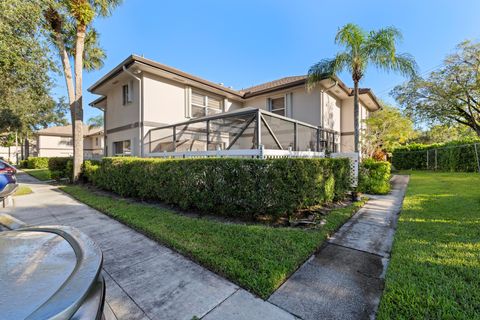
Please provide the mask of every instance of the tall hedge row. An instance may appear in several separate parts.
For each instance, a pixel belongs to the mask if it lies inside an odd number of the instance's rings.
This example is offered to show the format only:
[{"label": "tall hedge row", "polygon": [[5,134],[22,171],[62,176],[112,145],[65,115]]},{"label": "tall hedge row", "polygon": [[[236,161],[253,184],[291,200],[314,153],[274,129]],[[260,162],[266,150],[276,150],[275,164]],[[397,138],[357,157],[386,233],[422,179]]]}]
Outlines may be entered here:
[{"label": "tall hedge row", "polygon": [[29,169],[46,169],[48,168],[49,158],[45,157],[29,157],[27,161],[26,159],[26,167]]},{"label": "tall hedge row", "polygon": [[385,161],[376,161],[373,159],[366,159],[362,161],[359,170],[359,183],[358,187],[359,191],[371,194],[386,194],[390,191],[390,187],[391,167],[390,163]]},{"label": "tall hedge row", "polygon": [[[448,171],[473,172],[478,171],[477,155],[480,158],[480,141],[457,141],[448,143],[427,145],[419,144],[413,144],[395,149],[392,155],[392,164],[394,168],[399,170],[406,169],[433,170]],[[475,151],[475,142],[477,145],[477,151]]]},{"label": "tall hedge row", "polygon": [[51,172],[53,180],[54,179],[66,178],[70,179],[73,175],[73,159],[70,157],[51,157],[48,161],[48,168]]},{"label": "tall hedge row", "polygon": [[200,159],[179,159],[171,160],[128,158],[104,158],[100,164],[88,162],[84,163],[84,177],[99,187],[125,196],[156,200],[179,206],[183,209],[194,209],[204,213],[238,217],[251,219],[258,215],[269,215],[276,217],[287,215],[303,207],[325,203],[344,196],[349,187],[349,159],[277,159],[265,160],[222,158]]}]

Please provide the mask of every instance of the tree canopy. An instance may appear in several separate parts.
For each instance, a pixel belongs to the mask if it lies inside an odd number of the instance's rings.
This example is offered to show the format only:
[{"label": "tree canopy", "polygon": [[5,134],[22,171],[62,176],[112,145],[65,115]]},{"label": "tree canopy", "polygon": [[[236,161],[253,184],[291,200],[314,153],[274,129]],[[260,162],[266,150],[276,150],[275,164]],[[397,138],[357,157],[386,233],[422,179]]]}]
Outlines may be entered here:
[{"label": "tree canopy", "polygon": [[439,124],[449,125],[460,124],[469,127],[480,137],[480,44],[469,41],[464,41],[457,46],[456,52],[445,59],[444,64],[440,69],[432,72],[425,78],[417,77],[393,89],[392,94],[402,108],[419,122],[426,122],[432,125]]},{"label": "tree canopy", "polygon": [[408,54],[402,53],[397,53],[397,44],[402,38],[400,31],[393,27],[388,27],[367,32],[355,24],[349,23],[338,30],[334,42],[345,49],[337,53],[335,57],[330,59],[324,59],[311,67],[308,73],[307,87],[311,89],[315,85],[326,78],[331,77],[342,71],[346,70],[351,74],[354,85],[354,139],[355,151],[359,151],[359,140],[360,136],[359,125],[359,104],[358,100],[359,92],[359,83],[370,64],[380,69],[387,71],[395,71],[408,76],[413,76],[416,74],[417,66],[413,57]]},{"label": "tree canopy", "polygon": [[73,140],[73,181],[77,181],[80,175],[83,158],[83,70],[92,70],[101,68],[105,54],[98,44],[98,34],[93,27],[92,23],[96,17],[105,17],[111,14],[114,8],[120,4],[122,0],[48,0],[48,7],[42,12],[45,19],[45,28],[60,59],[66,84],[71,116]]},{"label": "tree canopy", "polygon": [[22,133],[44,127],[52,123],[64,123],[65,105],[61,102],[57,102],[49,95],[53,84],[49,76],[56,70],[51,58],[50,50],[41,31],[42,10],[44,1],[36,0],[0,0],[0,7],[0,129],[0,133],[16,131]]},{"label": "tree canopy", "polygon": [[363,145],[364,149],[363,151],[369,156],[373,156],[376,151],[391,151],[395,148],[407,142],[416,136],[416,133],[413,126],[413,121],[409,118],[403,115],[399,109],[383,103],[383,108],[370,114],[369,118],[365,120],[367,127],[363,137],[364,143]]}]

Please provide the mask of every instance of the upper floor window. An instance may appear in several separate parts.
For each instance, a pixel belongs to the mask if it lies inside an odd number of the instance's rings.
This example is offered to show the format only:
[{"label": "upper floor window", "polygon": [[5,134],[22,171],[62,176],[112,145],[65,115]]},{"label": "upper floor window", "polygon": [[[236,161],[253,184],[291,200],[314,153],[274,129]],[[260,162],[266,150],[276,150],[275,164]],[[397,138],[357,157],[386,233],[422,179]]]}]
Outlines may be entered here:
[{"label": "upper floor window", "polygon": [[95,137],[95,146],[98,146],[99,144],[99,138],[97,137]]},{"label": "upper floor window", "polygon": [[198,117],[215,114],[223,112],[223,99],[218,97],[211,96],[197,91],[192,91],[191,98],[191,117]]},{"label": "upper floor window", "polygon": [[270,101],[270,107],[269,105],[270,112],[283,116],[286,116],[286,110],[285,97],[281,96],[283,97],[273,98],[272,98],[268,101]]},{"label": "upper floor window", "polygon": [[125,105],[132,102],[133,101],[132,96],[132,92],[133,82],[131,82],[122,86],[122,104]]}]

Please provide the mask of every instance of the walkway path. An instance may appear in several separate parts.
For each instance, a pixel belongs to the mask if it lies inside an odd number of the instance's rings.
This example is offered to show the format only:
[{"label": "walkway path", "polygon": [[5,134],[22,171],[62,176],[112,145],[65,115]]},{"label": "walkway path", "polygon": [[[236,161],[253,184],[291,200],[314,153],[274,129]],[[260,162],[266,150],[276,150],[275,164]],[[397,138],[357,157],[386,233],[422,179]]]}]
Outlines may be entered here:
[{"label": "walkway path", "polygon": [[263,319],[295,320],[294,316],[278,307],[253,295],[177,253],[157,243],[101,213],[77,201],[60,191],[56,187],[41,182],[23,173],[18,173],[19,183],[29,185],[35,193],[15,198],[15,206],[4,209],[0,212],[9,214],[29,224],[36,225],[57,224],[74,226],[90,236],[102,249],[104,256],[103,272],[107,285],[106,300],[118,319],[134,320],[139,319],[181,319],[190,320],[195,316],[206,320],[227,319]]},{"label": "walkway path", "polygon": [[388,262],[396,226],[409,178],[405,176],[393,176],[393,189],[391,194],[383,196],[373,196],[362,209],[331,238],[319,253],[315,255],[287,280],[268,300],[278,306],[305,320],[316,319],[368,319],[374,318],[383,289],[385,271]]},{"label": "walkway path", "polygon": [[98,243],[104,254],[103,272],[107,286],[106,300],[118,319],[191,319],[195,316],[204,320],[289,319],[362,319],[374,315],[383,287],[383,274],[390,250],[396,222],[408,181],[407,177],[397,175],[394,179],[394,189],[391,195],[379,196],[372,200],[336,233],[321,251],[307,262],[266,301],[262,300],[197,264],[99,212],[77,201],[50,185],[41,182],[21,172],[18,176],[20,182],[33,188],[33,194],[15,198],[15,206],[1,210],[29,224],[58,224],[74,226],[90,236]]}]

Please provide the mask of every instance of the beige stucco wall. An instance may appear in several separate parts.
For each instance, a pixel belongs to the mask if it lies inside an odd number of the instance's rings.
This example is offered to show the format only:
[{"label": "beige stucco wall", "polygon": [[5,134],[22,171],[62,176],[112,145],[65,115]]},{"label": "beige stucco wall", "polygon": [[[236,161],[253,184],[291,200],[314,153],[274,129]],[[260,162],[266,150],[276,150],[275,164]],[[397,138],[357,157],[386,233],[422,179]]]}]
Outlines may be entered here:
[{"label": "beige stucco wall", "polygon": [[[68,157],[73,156],[73,140],[71,137],[53,136],[39,135],[37,138],[37,148],[39,157]],[[84,137],[84,153],[87,154],[93,153],[94,154],[103,154],[103,149],[104,145],[103,140],[103,136],[102,134],[90,137]],[[98,145],[95,145],[95,137],[98,137]]]},{"label": "beige stucco wall", "polygon": [[52,136],[48,136],[40,135],[37,139],[38,157],[60,157],[73,156],[73,139],[70,137]]},{"label": "beige stucco wall", "polygon": [[165,124],[169,124],[184,121],[186,120],[185,105],[186,100],[185,98],[186,90],[184,86],[170,80],[149,74],[143,74],[143,80],[144,92],[143,96],[144,102],[144,121],[155,122]]},{"label": "beige stucco wall", "polygon": [[[341,134],[342,132],[341,141],[341,150],[344,152],[350,152],[354,151],[354,118],[353,97],[349,97],[343,101],[342,115],[341,122]],[[368,117],[369,111],[360,100],[359,106],[360,104],[359,115],[360,129],[365,131],[366,127],[365,121]]]},{"label": "beige stucco wall", "polygon": [[99,134],[97,135],[89,136],[84,138],[84,150],[86,151],[90,151],[94,153],[102,153],[103,151],[104,143],[103,134]]}]

